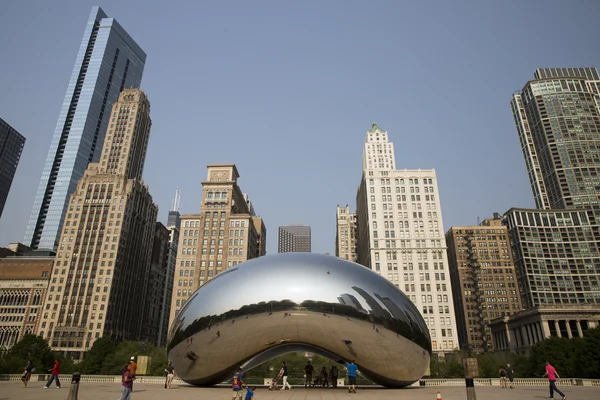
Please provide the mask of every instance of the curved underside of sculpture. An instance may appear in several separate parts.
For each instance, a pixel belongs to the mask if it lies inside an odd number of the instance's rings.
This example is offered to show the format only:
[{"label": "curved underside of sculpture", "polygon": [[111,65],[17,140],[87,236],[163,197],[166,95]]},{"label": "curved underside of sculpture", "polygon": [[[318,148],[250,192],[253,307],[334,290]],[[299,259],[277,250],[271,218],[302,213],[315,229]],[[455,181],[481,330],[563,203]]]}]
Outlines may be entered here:
[{"label": "curved underside of sculpture", "polygon": [[174,320],[169,336],[168,352],[179,377],[190,384],[201,386],[209,386],[228,380],[239,367],[248,370],[282,354],[298,351],[308,351],[319,354],[341,364],[355,360],[361,374],[374,382],[389,387],[401,387],[409,385],[421,378],[430,364],[431,344],[428,330],[419,312],[410,300],[393,284],[365,267],[335,257],[306,253],[287,253],[261,257],[225,270],[195,292]]}]

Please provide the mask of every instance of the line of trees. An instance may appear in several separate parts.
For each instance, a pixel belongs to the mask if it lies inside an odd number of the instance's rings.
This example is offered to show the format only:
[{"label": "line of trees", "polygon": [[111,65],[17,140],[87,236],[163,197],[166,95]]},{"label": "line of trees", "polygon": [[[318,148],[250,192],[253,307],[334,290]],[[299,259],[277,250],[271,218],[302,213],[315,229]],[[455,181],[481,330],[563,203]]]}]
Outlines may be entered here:
[{"label": "line of trees", "polygon": [[[531,378],[540,377],[544,374],[546,360],[550,361],[562,377],[585,378],[596,378],[600,376],[600,328],[589,329],[584,338],[576,338],[572,339],[552,337],[537,343],[533,347],[528,355],[515,355],[505,351],[497,352],[491,352],[476,355],[478,360],[480,377],[485,378],[499,377],[499,367],[510,363],[517,378]],[[461,360],[468,355],[461,351],[457,351],[442,360],[432,356],[430,368],[431,378],[457,378],[464,377],[464,373]]]},{"label": "line of trees", "polygon": [[31,335],[25,335],[22,340],[16,343],[10,350],[0,349],[0,373],[7,374],[13,374],[22,373],[28,360],[32,361],[37,373],[44,374],[54,365],[54,360],[58,359],[61,364],[61,373],[71,373],[77,371],[83,374],[114,375],[120,375],[132,356],[144,355],[150,357],[150,365],[147,375],[156,376],[162,376],[167,364],[167,356],[165,348],[158,348],[148,342],[124,341],[117,343],[106,337],[98,339],[87,353],[83,361],[76,365],[68,358],[59,353],[53,353],[46,341],[39,336]]}]

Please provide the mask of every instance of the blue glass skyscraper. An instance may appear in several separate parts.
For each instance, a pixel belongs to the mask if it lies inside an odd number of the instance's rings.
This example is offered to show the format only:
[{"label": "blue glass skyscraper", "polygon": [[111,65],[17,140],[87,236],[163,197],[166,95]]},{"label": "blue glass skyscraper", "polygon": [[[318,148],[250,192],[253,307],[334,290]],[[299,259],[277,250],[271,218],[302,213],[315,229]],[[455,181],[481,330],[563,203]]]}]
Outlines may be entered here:
[{"label": "blue glass skyscraper", "polygon": [[112,106],[124,88],[140,88],[146,56],[144,52],[115,19],[107,17],[100,7],[94,7],[90,15],[54,133],[25,235],[25,243],[35,249],[55,249],[60,235],[69,196],[74,191],[88,164],[99,160]]}]

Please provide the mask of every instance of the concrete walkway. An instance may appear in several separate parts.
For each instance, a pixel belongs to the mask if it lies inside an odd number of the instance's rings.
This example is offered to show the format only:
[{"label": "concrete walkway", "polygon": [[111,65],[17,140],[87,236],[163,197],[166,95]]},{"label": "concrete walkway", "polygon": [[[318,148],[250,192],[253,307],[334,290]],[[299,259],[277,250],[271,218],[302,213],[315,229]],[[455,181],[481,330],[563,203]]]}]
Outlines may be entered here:
[{"label": "concrete walkway", "polygon": [[[443,400],[462,400],[467,399],[465,389],[461,387],[448,387],[436,388],[429,387],[425,388],[413,388],[397,390],[393,389],[371,389],[357,390],[357,394],[349,394],[346,389],[314,389],[294,388],[290,391],[269,391],[265,388],[257,388],[255,399],[262,400],[276,399],[281,400],[345,400],[349,399],[398,400],[435,400],[437,391],[440,390]],[[164,389],[162,385],[150,384],[139,384],[134,386],[133,400],[181,400],[185,399],[202,400],[229,400],[233,397],[231,390],[227,388],[199,388],[187,386],[175,386],[169,390]],[[43,389],[43,382],[30,382],[27,388],[22,388],[21,382],[0,382],[0,400],[20,399],[66,400],[69,389],[68,383],[60,389],[53,388]],[[517,400],[548,399],[549,392],[547,387],[522,387],[514,390],[491,387],[477,388],[477,400]],[[79,400],[118,400],[120,395],[120,388],[118,384],[105,384],[85,383],[80,385]],[[569,387],[558,387],[569,396],[569,400],[592,400],[600,398],[600,387],[567,386]],[[555,399],[559,400],[561,396],[555,395]]]}]

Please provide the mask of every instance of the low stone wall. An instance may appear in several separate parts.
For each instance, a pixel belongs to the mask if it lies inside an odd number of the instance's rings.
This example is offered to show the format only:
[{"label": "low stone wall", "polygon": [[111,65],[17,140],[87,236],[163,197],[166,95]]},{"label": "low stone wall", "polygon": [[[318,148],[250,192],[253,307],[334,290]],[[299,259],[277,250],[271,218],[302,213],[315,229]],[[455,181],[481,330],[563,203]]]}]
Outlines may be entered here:
[{"label": "low stone wall", "polygon": [[[440,387],[465,386],[465,379],[423,379],[413,384],[412,387]],[[93,375],[81,375],[80,383],[121,383],[121,376]],[[600,379],[589,379],[568,378],[560,380],[559,386],[585,386],[600,387]],[[548,380],[544,378],[518,378],[514,380],[514,386],[548,386]],[[166,378],[158,376],[138,376],[136,380],[136,384],[164,384]],[[474,380],[475,386],[500,386],[500,378],[477,378]],[[0,381],[20,381],[22,375],[18,374],[5,374],[0,376]],[[33,374],[30,381],[35,381],[46,382],[51,376],[47,374]],[[68,374],[60,375],[60,379],[66,383],[71,381],[72,375]],[[188,385],[179,378],[174,378],[173,383],[177,385]],[[262,386],[269,386],[272,378],[265,378]],[[338,386],[344,386],[344,379],[338,379]],[[226,381],[222,385],[229,385]]]}]

